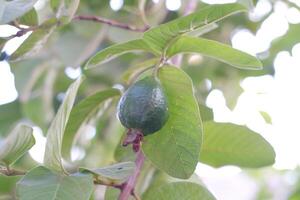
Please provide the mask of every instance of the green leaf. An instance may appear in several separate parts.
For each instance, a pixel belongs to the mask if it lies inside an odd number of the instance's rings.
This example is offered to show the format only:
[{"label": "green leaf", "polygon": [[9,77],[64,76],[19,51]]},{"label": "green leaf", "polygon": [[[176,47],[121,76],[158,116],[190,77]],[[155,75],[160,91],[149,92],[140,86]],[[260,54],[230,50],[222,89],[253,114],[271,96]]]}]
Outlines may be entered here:
[{"label": "green leaf", "polygon": [[194,36],[199,36],[204,35],[204,34],[209,32],[219,27],[217,23],[212,23],[208,25],[197,29],[191,32],[188,32],[187,35]]},{"label": "green leaf", "polygon": [[147,158],[157,167],[174,177],[181,178],[189,178],[193,173],[198,162],[199,155],[202,141],[202,125],[198,105],[193,92],[193,87],[191,79],[181,70],[175,67],[164,66],[159,71],[159,77],[166,96],[167,96],[168,106],[170,115],[168,121],[160,131],[146,137],[142,147]]},{"label": "green leaf", "polygon": [[62,155],[61,157],[62,142],[65,129],[73,106],[78,89],[83,79],[82,77],[79,77],[75,82],[71,84],[68,90],[65,95],[63,103],[61,104],[59,109],[48,130],[47,135],[47,140],[44,158],[44,162],[45,166],[52,170],[57,171],[63,172],[65,171],[62,164]]},{"label": "green leaf", "polygon": [[0,0],[0,24],[5,24],[14,20],[19,17],[23,15],[32,9],[37,0],[16,0],[10,1],[4,0]]},{"label": "green leaf", "polygon": [[130,84],[130,83],[134,77],[135,77],[146,70],[149,69],[159,62],[159,59],[157,58],[153,58],[142,62],[135,65],[134,65],[125,71],[123,75],[122,74],[122,79],[126,84]]},{"label": "green leaf", "polygon": [[0,53],[3,47],[7,41],[7,39],[5,38],[0,38]]},{"label": "green leaf", "polygon": [[209,121],[214,119],[213,110],[210,108],[204,105],[200,104],[199,103],[199,107],[202,121]]},{"label": "green leaf", "polygon": [[38,15],[35,9],[33,7],[31,10],[24,15],[19,19],[19,23],[25,25],[31,26],[35,26],[38,25]]},{"label": "green leaf", "polygon": [[140,51],[144,51],[149,52],[153,54],[156,54],[156,52],[152,50],[152,48],[142,39],[138,39],[136,40],[132,40],[124,43],[118,44],[113,45],[100,51],[90,58],[86,64],[85,69],[89,69],[90,68],[95,67],[108,61],[116,57],[126,53]]},{"label": "green leaf", "polygon": [[33,200],[35,199],[52,200],[89,200],[93,190],[93,179],[91,175],[75,174],[68,176],[60,174],[55,173],[46,168],[42,166],[40,166],[33,169],[26,174],[17,184],[17,195],[18,199],[23,200]]},{"label": "green leaf", "polygon": [[132,162],[122,162],[124,163],[119,163],[112,165],[95,169],[79,168],[80,172],[85,173],[91,173],[94,177],[97,180],[102,181],[106,183],[121,183],[125,181],[133,172],[135,168],[135,164]]},{"label": "green leaf", "polygon": [[107,200],[114,200],[118,199],[118,198],[120,194],[120,190],[115,188],[109,187],[107,187],[105,191],[105,194],[104,199]]},{"label": "green leaf", "polygon": [[8,136],[3,143],[0,148],[0,161],[6,165],[8,165],[8,166],[12,164],[17,160],[24,154],[35,144],[35,140],[33,134],[32,135],[33,129],[30,127],[22,124],[18,124]]},{"label": "green leaf", "polygon": [[60,5],[60,2],[62,2],[62,0],[50,0],[50,6],[54,13],[57,13],[58,10]]},{"label": "green leaf", "polygon": [[20,180],[21,176],[9,176],[0,174],[0,185],[1,185],[0,189],[0,199],[3,200],[9,200],[14,198],[2,198],[2,196],[1,195],[6,194],[13,194],[13,193],[15,189],[16,183]]},{"label": "green leaf", "polygon": [[95,114],[100,107],[101,103],[102,103],[106,100],[112,97],[120,95],[120,91],[116,89],[106,89],[108,90],[101,91],[94,94],[86,98],[77,104],[72,110],[65,130],[63,141],[63,146],[62,150],[63,155],[69,158],[70,156],[70,150],[72,146],[74,137],[83,122],[87,120],[91,115]]},{"label": "green leaf", "polygon": [[15,52],[11,55],[10,60],[13,61],[17,61],[26,58],[30,57],[35,54],[38,53],[47,41],[49,37],[52,33],[56,27],[57,21],[57,20],[53,18],[51,19],[50,19],[45,22],[26,39]]},{"label": "green leaf", "polygon": [[154,188],[154,190],[150,192],[147,192],[145,196],[143,196],[143,200],[215,200],[216,198],[203,186],[195,183],[189,182],[175,182],[173,183],[169,183],[157,188]]},{"label": "green leaf", "polygon": [[243,69],[262,69],[262,63],[256,58],[248,54],[224,44],[215,41],[202,38],[198,38],[186,36],[182,36],[171,45],[168,47],[166,54],[169,58],[179,53],[199,53],[216,59],[238,68]]},{"label": "green leaf", "polygon": [[272,119],[270,115],[266,112],[262,111],[260,111],[261,116],[263,117],[266,123],[271,124],[272,124]]},{"label": "green leaf", "polygon": [[182,17],[167,23],[151,29],[145,32],[143,38],[150,44],[151,44],[154,49],[159,52],[163,52],[171,43],[175,41],[178,36],[194,31],[200,28],[203,28],[221,20],[226,17],[239,12],[246,11],[244,7],[238,4],[223,4],[221,5],[214,5],[208,6],[198,11],[184,17]]},{"label": "green leaf", "polygon": [[201,151],[200,161],[215,167],[220,167],[226,165],[234,165],[242,167],[253,168],[261,167],[271,165],[275,162],[275,153],[273,147],[260,135],[243,126],[241,126],[229,123],[217,123],[212,121],[210,122],[204,122],[204,132],[203,143]]},{"label": "green leaf", "polygon": [[8,131],[9,131],[13,124],[22,118],[21,108],[20,103],[19,101],[15,101],[7,104],[1,105],[0,106],[0,136],[2,136],[6,135]]},{"label": "green leaf", "polygon": [[42,114],[46,112],[45,100],[39,96],[35,97],[34,97],[29,100],[25,101],[23,101],[22,105],[22,109],[24,117],[25,118],[29,120],[33,123],[38,126],[43,130],[47,130],[49,124],[46,122],[48,122],[45,115]]}]

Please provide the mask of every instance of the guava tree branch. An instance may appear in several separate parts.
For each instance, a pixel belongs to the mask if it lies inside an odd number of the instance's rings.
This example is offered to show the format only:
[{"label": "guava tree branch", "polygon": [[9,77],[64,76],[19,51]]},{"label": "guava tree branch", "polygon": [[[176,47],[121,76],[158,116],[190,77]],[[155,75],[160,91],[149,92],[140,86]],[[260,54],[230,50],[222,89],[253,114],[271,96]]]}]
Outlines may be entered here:
[{"label": "guava tree branch", "polygon": [[26,28],[18,27],[20,26],[14,26],[20,29],[16,34],[9,36],[8,40],[9,39],[11,39],[16,37],[20,37],[31,31],[33,31],[39,28],[37,27],[39,26],[34,26]]},{"label": "guava tree branch", "polygon": [[148,26],[142,27],[144,28],[140,28],[127,24],[123,23],[113,20],[97,16],[87,15],[78,15],[73,17],[73,20],[80,20],[91,21],[106,24],[114,27],[118,27],[119,28],[128,30],[138,32],[144,32],[150,28]]},{"label": "guava tree branch", "polygon": [[119,200],[128,200],[131,195],[132,195],[137,199],[139,199],[139,197],[135,194],[134,189],[136,182],[141,170],[145,160],[145,156],[144,156],[142,151],[140,149],[137,153],[136,162],[135,160],[136,167],[134,171],[134,172],[124,184],[122,188],[121,189],[121,193],[119,197]]},{"label": "guava tree branch", "polygon": [[24,175],[27,173],[24,171],[17,170],[8,168],[8,167],[6,168],[0,167],[0,174],[2,174],[7,176],[11,176]]}]

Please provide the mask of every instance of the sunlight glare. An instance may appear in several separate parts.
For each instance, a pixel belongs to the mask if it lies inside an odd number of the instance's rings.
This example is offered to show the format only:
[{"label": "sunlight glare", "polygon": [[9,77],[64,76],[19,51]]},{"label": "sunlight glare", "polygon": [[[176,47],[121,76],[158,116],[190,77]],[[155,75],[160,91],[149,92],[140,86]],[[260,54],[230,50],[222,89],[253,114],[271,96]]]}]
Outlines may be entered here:
[{"label": "sunlight glare", "polygon": [[120,10],[123,6],[124,2],[123,0],[110,0],[110,6],[112,10],[116,11]]},{"label": "sunlight glare", "polygon": [[46,143],[46,137],[43,136],[42,130],[38,127],[34,126],[36,127],[33,127],[33,133],[35,140],[36,141],[34,145],[29,151],[30,156],[37,162],[39,163],[43,163],[43,160],[45,151]]},{"label": "sunlight glare", "polygon": [[166,8],[171,11],[175,11],[179,9],[181,6],[181,0],[166,0]]},{"label": "sunlight glare", "polygon": [[0,105],[3,104],[5,104],[13,101],[18,97],[18,93],[15,87],[14,80],[15,79],[13,73],[11,72],[9,64],[7,62],[3,61],[4,62],[0,62]]}]

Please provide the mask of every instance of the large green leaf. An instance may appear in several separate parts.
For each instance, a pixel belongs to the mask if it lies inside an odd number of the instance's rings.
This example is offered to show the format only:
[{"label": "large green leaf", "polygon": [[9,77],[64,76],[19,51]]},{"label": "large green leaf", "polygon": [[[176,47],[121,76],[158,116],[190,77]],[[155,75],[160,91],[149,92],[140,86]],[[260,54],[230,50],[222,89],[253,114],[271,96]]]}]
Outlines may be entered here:
[{"label": "large green leaf", "polygon": [[198,162],[199,155],[202,141],[202,125],[198,105],[193,92],[193,87],[191,79],[181,70],[175,67],[164,66],[159,71],[159,77],[167,99],[170,116],[167,122],[161,130],[152,135],[146,136],[142,147],[147,158],[153,162],[153,164],[173,177],[182,178],[189,178],[193,173]]},{"label": "large green leaf", "polygon": [[41,166],[35,168],[30,171],[18,182],[17,187],[17,195],[20,200],[35,200],[39,199],[48,200],[85,200],[89,200],[93,190],[93,179],[91,175],[75,174],[68,176],[60,174],[55,173],[46,168]]},{"label": "large green leaf", "polygon": [[16,0],[10,1],[4,0],[0,0],[0,24],[5,24],[12,21],[21,16],[33,8],[34,4],[38,1],[36,0]]},{"label": "large green leaf", "polygon": [[62,142],[65,129],[73,106],[78,89],[83,79],[82,77],[79,77],[69,88],[65,95],[63,103],[61,104],[59,109],[48,130],[47,135],[47,140],[44,158],[44,162],[45,166],[51,169],[56,171],[60,171],[64,172],[64,169],[62,163],[61,148],[62,150]]},{"label": "large green leaf", "polygon": [[8,136],[0,148],[0,162],[5,163],[5,165],[9,165],[8,166],[12,164],[25,153],[35,144],[35,140],[33,134],[32,135],[33,129],[30,127],[22,124],[18,124]]},{"label": "large green leaf", "polygon": [[182,17],[167,23],[151,29],[144,33],[144,38],[155,50],[159,52],[163,52],[171,43],[175,41],[177,37],[183,34],[195,31],[200,28],[204,28],[206,26],[211,26],[211,24],[219,21],[226,17],[231,15],[243,11],[247,11],[244,7],[239,4],[225,4],[221,5],[214,5],[208,6],[198,11],[184,17]]},{"label": "large green leaf", "polygon": [[218,123],[210,121],[204,123],[204,133],[202,149],[201,150],[200,161],[215,167],[218,167],[226,165],[236,165],[241,167],[254,168],[266,166],[273,164],[275,159],[275,153],[271,145],[260,135],[243,126],[241,126],[229,123]]},{"label": "large green leaf", "polygon": [[140,51],[144,51],[156,54],[156,52],[152,50],[152,48],[142,39],[136,39],[138,40],[133,40],[123,43],[114,45],[102,50],[89,59],[85,67],[87,69],[94,67],[109,61],[110,60],[116,57],[126,53]]},{"label": "large green leaf", "polygon": [[202,38],[198,38],[187,36],[182,36],[167,48],[166,56],[171,57],[179,53],[199,53],[216,59],[238,68],[243,69],[262,69],[262,64],[257,58],[239,50],[233,48],[229,46],[215,41]]},{"label": "large green leaf", "polygon": [[152,192],[147,192],[144,197],[143,195],[143,200],[215,200],[216,198],[203,186],[195,183],[189,182],[176,182],[172,183],[169,183],[157,188],[154,188]]},{"label": "large green leaf", "polygon": [[94,176],[96,180],[102,181],[108,183],[114,183],[119,182],[121,183],[127,179],[133,172],[135,168],[135,164],[132,162],[121,162],[123,163],[119,163],[112,165],[95,169],[80,168],[80,171],[83,173],[90,173]]},{"label": "large green leaf", "polygon": [[47,40],[56,27],[57,22],[58,21],[54,18],[48,20],[41,25],[40,25],[38,29],[33,31],[33,32],[18,48],[11,56],[10,59],[11,61],[15,61],[30,57],[31,56],[39,52],[40,50],[44,45],[47,41]]},{"label": "large green leaf", "polygon": [[101,91],[94,94],[88,97],[77,104],[72,110],[65,131],[63,141],[63,145],[62,152],[63,150],[63,155],[67,157],[70,157],[70,151],[73,141],[74,137],[81,125],[85,121],[99,110],[101,103],[109,98],[120,95],[120,91],[116,89],[106,89],[108,90]]},{"label": "large green leaf", "polygon": [[24,15],[19,19],[19,23],[25,25],[31,26],[35,26],[38,25],[38,15],[35,9],[33,7],[31,10]]}]

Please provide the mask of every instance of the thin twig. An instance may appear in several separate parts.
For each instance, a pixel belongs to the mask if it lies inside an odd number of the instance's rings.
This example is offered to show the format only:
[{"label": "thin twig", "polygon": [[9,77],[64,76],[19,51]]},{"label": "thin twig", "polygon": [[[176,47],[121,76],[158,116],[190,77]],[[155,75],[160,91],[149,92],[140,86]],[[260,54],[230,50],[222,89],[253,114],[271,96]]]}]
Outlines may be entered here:
[{"label": "thin twig", "polygon": [[83,15],[73,16],[73,20],[79,20],[92,21],[101,23],[120,28],[137,32],[144,32],[150,28],[146,26],[147,27],[140,28],[127,24],[119,22],[114,20],[108,19],[101,17],[97,16]]},{"label": "thin twig", "polygon": [[135,199],[136,200],[141,200],[141,198],[136,194],[134,190],[132,191],[132,195]]},{"label": "thin twig", "polygon": [[16,37],[20,37],[31,31],[33,31],[39,28],[37,27],[39,26],[31,26],[33,27],[23,28],[20,27],[19,29],[21,29],[15,34],[8,37],[8,39],[11,39]]},{"label": "thin twig", "polygon": [[106,182],[102,180],[96,179],[94,179],[93,183],[96,185],[102,185],[110,187],[115,187],[113,188],[121,189],[122,188],[122,184],[118,184],[110,182]]},{"label": "thin twig", "polygon": [[10,176],[25,175],[26,173],[27,172],[18,170],[7,168],[0,168],[0,174],[7,175],[5,176]]}]

